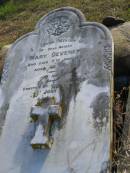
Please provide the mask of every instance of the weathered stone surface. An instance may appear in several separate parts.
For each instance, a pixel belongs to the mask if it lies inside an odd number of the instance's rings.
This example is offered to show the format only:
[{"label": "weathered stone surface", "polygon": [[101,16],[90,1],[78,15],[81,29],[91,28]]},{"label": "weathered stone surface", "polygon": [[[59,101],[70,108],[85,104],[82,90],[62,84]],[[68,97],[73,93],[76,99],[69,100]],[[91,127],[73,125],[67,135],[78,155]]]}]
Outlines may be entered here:
[{"label": "weathered stone surface", "polygon": [[[0,168],[0,172],[5,173],[68,173],[72,172],[81,173],[98,173],[109,172],[109,166],[111,150],[111,129],[111,113],[112,73],[113,75],[112,60],[113,45],[111,35],[108,29],[101,24],[90,22],[87,23],[82,13],[76,9],[72,8],[62,8],[51,12],[40,20],[37,25],[35,31],[24,36],[14,43],[8,53],[3,73],[1,91],[0,114],[3,110],[6,115],[6,119],[2,133],[0,144],[0,160],[1,164]],[[47,127],[50,126],[48,117],[48,111],[41,114],[41,110],[37,115],[43,115],[35,122],[30,122],[30,116],[33,106],[39,106],[46,111],[48,107],[53,105],[61,106],[61,110],[60,120],[53,123],[49,131]],[[53,139],[53,143],[50,150],[33,150],[30,144],[35,134],[36,142],[44,139],[40,135],[43,127],[46,132],[44,138],[46,145],[50,134]],[[8,104],[8,110],[4,108]],[[49,112],[49,115],[57,110]]]},{"label": "weathered stone surface", "polygon": [[[129,69],[130,63],[130,59],[129,61],[130,53],[130,22],[125,22],[123,25],[123,19],[122,21],[122,25],[118,26],[114,25],[114,27],[112,22],[111,27],[112,27],[111,31],[114,41],[115,48],[114,52],[115,62],[115,75],[123,75],[130,74],[130,67]],[[0,74],[2,73],[4,60],[5,58],[5,53],[6,55],[8,48],[12,45],[8,45],[2,48],[4,49],[1,51],[0,58]],[[116,22],[116,19],[113,17],[109,16],[103,20],[107,21],[106,20],[106,19],[110,19],[110,22],[113,18],[114,22]],[[107,26],[107,23],[106,25],[103,21],[103,24]],[[108,26],[109,28],[110,26],[110,25]]]},{"label": "weathered stone surface", "polygon": [[129,69],[130,65],[130,22],[127,22],[122,25],[111,29],[111,31],[113,38],[115,47],[114,52],[114,58],[115,62],[114,66],[115,71],[115,75],[130,75],[130,67]]}]

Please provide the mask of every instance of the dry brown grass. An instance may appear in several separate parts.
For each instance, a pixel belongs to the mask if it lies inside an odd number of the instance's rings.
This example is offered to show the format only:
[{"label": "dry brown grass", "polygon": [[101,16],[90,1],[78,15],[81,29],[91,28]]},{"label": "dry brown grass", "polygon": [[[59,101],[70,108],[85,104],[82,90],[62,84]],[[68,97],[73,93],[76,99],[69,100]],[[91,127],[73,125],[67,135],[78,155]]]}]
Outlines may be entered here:
[{"label": "dry brown grass", "polygon": [[20,1],[13,5],[10,4],[12,3],[6,3],[4,7],[0,7],[0,48],[1,48],[5,45],[14,42],[17,38],[26,33],[33,30],[35,25],[40,18],[51,10],[57,8],[65,6],[70,6],[75,7],[81,10],[89,21],[96,21],[101,22],[104,17],[110,15],[123,18],[126,20],[130,20],[130,12],[128,7],[129,5],[128,0],[29,0],[27,1]]}]

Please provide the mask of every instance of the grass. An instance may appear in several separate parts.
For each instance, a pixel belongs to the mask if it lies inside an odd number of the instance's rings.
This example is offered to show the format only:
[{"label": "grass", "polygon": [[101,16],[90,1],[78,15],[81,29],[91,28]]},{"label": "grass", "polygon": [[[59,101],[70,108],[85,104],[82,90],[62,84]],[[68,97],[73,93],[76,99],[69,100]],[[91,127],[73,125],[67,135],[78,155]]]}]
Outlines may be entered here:
[{"label": "grass", "polygon": [[24,10],[23,6],[24,8],[24,4],[19,3],[21,2],[15,3],[14,3],[10,1],[6,3],[5,4],[0,6],[0,20],[6,20],[7,17],[14,15],[21,10]]},{"label": "grass", "polygon": [[7,4],[0,7],[0,19],[5,19],[7,15],[13,14],[13,13],[17,11],[17,8],[15,4],[9,2],[8,4],[7,2]]},{"label": "grass", "polygon": [[93,19],[98,21],[103,17],[107,15],[113,15],[119,17],[121,17],[127,20],[130,19],[128,14],[129,12],[129,4],[127,0],[79,0],[81,1],[77,0],[27,0],[29,1],[22,0],[24,1],[17,0],[17,1],[13,3],[14,2],[10,1],[6,3],[2,6],[0,6],[0,19],[6,19],[11,16],[14,16],[23,11],[38,13],[36,12],[42,13],[47,12],[55,8],[58,8],[64,6],[72,6],[80,9],[85,14],[88,19]]},{"label": "grass", "polygon": [[38,20],[44,15],[53,9],[65,6],[71,6],[77,8],[83,12],[86,17],[87,22],[88,21],[94,21],[101,22],[104,17],[107,16],[113,16],[122,18],[127,21],[130,20],[130,11],[129,4],[128,0],[8,0],[4,5],[0,6],[0,49],[5,45],[13,42],[19,37],[24,34],[33,30]]},{"label": "grass", "polygon": [[[33,31],[36,24],[41,17],[53,9],[65,6],[71,6],[77,8],[83,12],[85,16],[87,21],[91,21],[102,22],[103,18],[107,16],[113,16],[122,18],[127,21],[130,20],[130,6],[128,0],[8,0],[5,4],[0,6],[0,61],[2,57],[1,54],[1,50],[4,45],[10,44],[12,43],[18,38],[24,34],[28,32]],[[1,72],[1,68],[0,66],[0,70]]]}]

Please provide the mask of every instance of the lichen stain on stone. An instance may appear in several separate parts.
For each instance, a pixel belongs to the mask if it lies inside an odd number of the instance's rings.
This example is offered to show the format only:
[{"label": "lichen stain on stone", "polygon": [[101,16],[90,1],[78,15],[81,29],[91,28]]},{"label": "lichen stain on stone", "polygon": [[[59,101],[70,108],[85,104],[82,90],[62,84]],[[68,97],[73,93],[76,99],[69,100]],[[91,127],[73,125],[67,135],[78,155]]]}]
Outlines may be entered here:
[{"label": "lichen stain on stone", "polygon": [[[57,83],[58,87],[60,88],[60,92],[62,99],[62,106],[64,117],[67,115],[67,112],[69,108],[69,103],[73,97],[76,102],[76,97],[78,93],[80,90],[80,85],[86,80],[88,84],[91,84],[97,86],[97,87],[101,86],[106,86],[108,82],[107,79],[107,77],[108,73],[102,68],[97,65],[97,63],[90,59],[83,56],[78,56],[76,57],[67,63],[64,61],[62,61],[57,64],[56,73],[58,78]],[[102,93],[96,98],[95,102],[90,106],[94,107],[93,115],[95,122],[96,123],[94,123],[96,127],[101,127],[105,125],[104,122],[108,121],[107,109],[108,101],[108,97],[106,92],[106,94]],[[102,105],[103,103],[103,107]],[[99,119],[99,123],[98,121]]]},{"label": "lichen stain on stone", "polygon": [[0,134],[1,136],[4,124],[6,117],[7,112],[9,108],[9,104],[7,103],[6,103],[1,107],[0,114]]},{"label": "lichen stain on stone", "polygon": [[81,64],[79,63],[75,63],[75,62],[73,59],[70,63],[60,62],[57,67],[57,73],[58,79],[57,84],[60,90],[60,94],[62,99],[61,101],[63,117],[65,119],[66,116],[69,109],[70,102],[72,98],[76,101],[76,98],[77,94],[80,90],[80,82],[81,82],[79,78],[78,79],[77,70],[77,66]]},{"label": "lichen stain on stone", "polygon": [[96,129],[101,130],[102,130],[103,127],[106,127],[107,122],[108,124],[109,106],[109,98],[107,92],[103,92],[101,93],[100,93],[95,97],[90,106],[93,110],[93,114],[92,114],[94,122],[94,125]]}]

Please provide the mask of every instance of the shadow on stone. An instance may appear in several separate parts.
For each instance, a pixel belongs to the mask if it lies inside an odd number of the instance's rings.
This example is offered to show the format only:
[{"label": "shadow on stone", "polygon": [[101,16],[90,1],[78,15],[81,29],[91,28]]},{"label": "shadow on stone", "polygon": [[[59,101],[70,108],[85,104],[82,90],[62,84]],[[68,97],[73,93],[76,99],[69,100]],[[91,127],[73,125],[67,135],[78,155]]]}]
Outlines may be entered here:
[{"label": "shadow on stone", "polygon": [[[31,139],[34,134],[36,128],[31,122],[28,127],[22,137],[18,147],[15,154],[14,159],[14,164],[18,163],[17,164],[19,167],[20,165],[20,173],[26,173],[30,172],[32,173],[36,173],[40,172],[49,152],[49,150],[47,149],[43,150],[37,149],[38,150],[33,150],[30,144]],[[36,165],[36,166],[33,165],[37,164]]]}]

